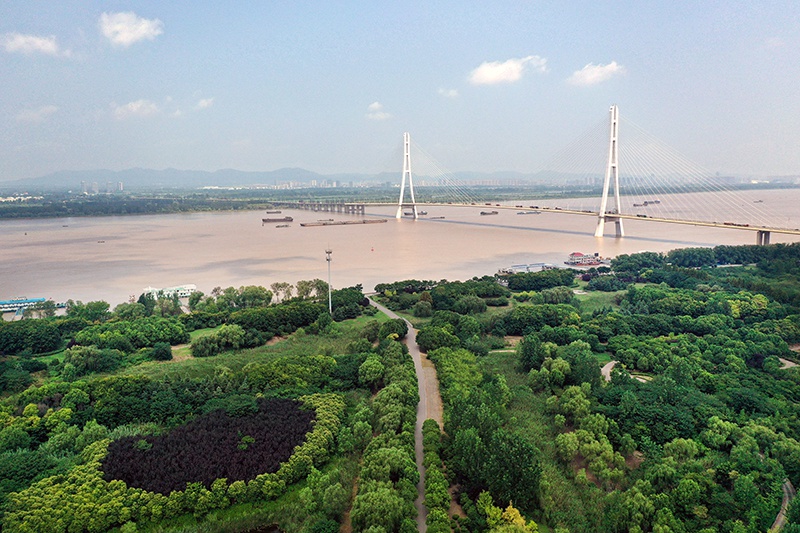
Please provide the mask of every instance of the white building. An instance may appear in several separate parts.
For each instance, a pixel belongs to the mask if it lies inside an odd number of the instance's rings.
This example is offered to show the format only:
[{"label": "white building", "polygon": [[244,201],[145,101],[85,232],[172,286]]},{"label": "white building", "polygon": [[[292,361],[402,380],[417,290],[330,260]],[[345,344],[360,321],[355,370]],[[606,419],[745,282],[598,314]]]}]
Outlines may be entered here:
[{"label": "white building", "polygon": [[169,298],[176,294],[178,298],[187,298],[198,289],[195,284],[187,284],[185,285],[163,288],[148,287],[143,289],[144,294],[151,294],[156,300],[159,296],[163,296]]}]

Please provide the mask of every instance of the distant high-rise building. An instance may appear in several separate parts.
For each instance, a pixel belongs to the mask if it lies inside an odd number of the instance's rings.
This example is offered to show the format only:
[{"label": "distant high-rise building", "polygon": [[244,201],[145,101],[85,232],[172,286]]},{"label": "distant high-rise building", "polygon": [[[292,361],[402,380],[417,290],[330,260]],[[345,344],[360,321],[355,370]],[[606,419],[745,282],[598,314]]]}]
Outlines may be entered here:
[{"label": "distant high-rise building", "polygon": [[123,183],[124,182],[121,181],[117,182],[117,190],[118,192],[122,192],[124,189]]},{"label": "distant high-rise building", "polygon": [[97,182],[92,182],[91,191],[94,194],[98,194],[99,192],[99,187]]},{"label": "distant high-rise building", "polygon": [[86,181],[81,181],[81,191],[83,194],[87,194],[88,192],[88,187]]}]

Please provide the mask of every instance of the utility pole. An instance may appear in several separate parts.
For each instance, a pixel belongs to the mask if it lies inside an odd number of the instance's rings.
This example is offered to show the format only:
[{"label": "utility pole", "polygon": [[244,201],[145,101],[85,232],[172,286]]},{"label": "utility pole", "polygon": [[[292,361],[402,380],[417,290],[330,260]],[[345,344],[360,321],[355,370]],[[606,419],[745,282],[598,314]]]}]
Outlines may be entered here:
[{"label": "utility pole", "polygon": [[331,284],[331,260],[332,249],[328,248],[325,250],[326,256],[326,260],[328,268],[328,294],[329,314],[333,315],[332,314],[332,307]]}]

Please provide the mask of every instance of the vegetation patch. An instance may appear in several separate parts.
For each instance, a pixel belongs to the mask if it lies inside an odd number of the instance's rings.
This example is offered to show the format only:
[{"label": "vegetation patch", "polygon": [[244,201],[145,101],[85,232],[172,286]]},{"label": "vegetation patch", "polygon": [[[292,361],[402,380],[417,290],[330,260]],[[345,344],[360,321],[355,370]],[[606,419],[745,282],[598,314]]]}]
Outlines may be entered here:
[{"label": "vegetation patch", "polygon": [[199,482],[208,487],[217,479],[226,478],[229,482],[253,479],[259,474],[276,472],[282,462],[289,458],[295,446],[299,444],[310,430],[314,415],[313,411],[301,410],[298,402],[282,399],[259,399],[257,411],[243,416],[231,416],[220,408],[162,436],[125,437],[111,443],[102,467],[106,481],[122,480],[129,486],[167,495],[172,491],[185,489],[187,483]]}]

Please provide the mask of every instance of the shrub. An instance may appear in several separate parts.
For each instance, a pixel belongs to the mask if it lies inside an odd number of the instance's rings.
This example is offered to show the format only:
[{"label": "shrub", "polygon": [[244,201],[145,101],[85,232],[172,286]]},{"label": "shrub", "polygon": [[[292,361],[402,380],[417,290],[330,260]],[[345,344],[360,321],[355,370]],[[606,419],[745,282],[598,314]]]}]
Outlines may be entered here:
[{"label": "shrub", "polygon": [[172,359],[172,351],[171,347],[168,343],[160,342],[154,345],[151,352],[153,359],[160,361],[166,361]]}]

